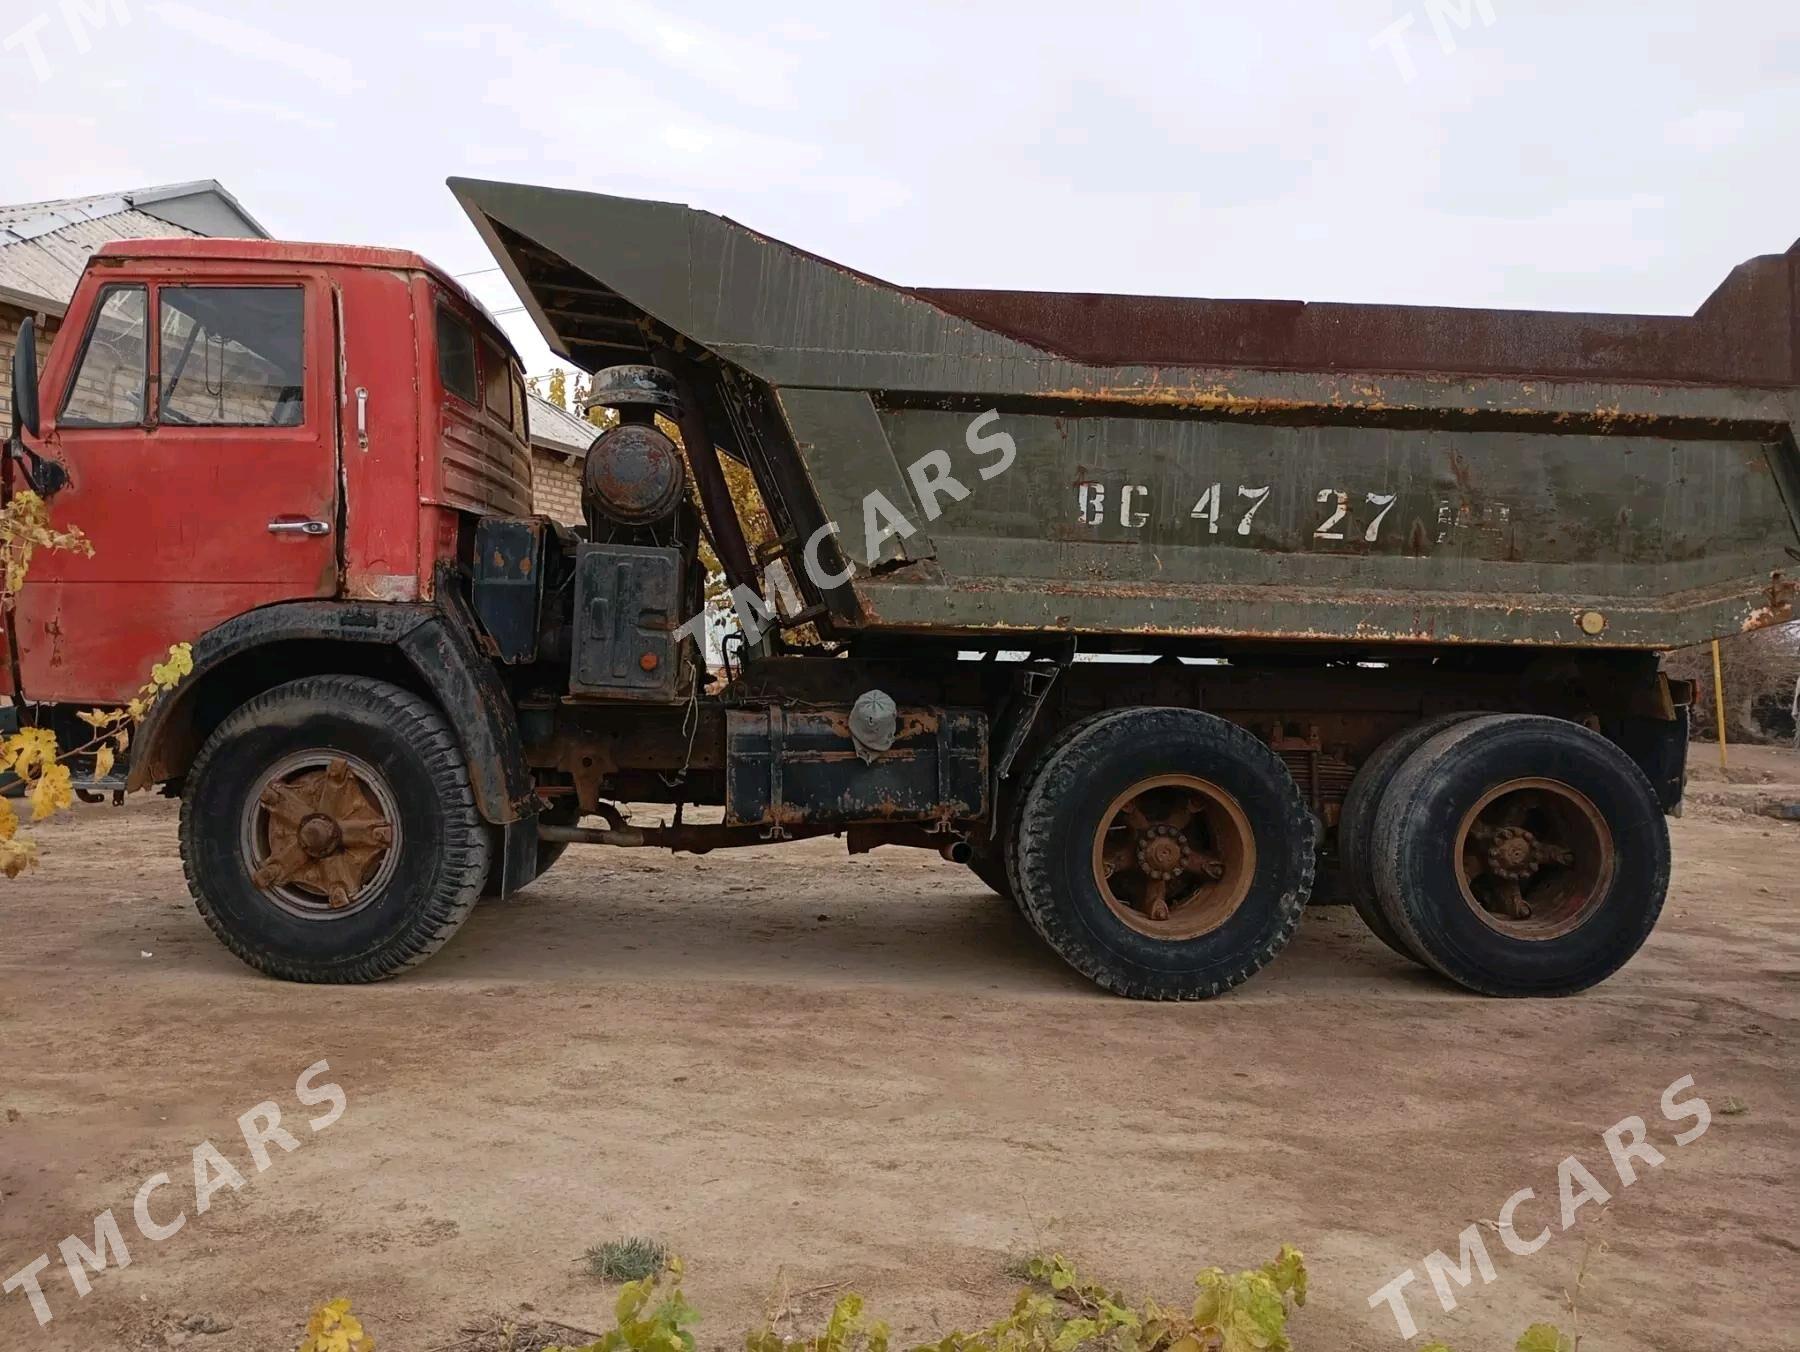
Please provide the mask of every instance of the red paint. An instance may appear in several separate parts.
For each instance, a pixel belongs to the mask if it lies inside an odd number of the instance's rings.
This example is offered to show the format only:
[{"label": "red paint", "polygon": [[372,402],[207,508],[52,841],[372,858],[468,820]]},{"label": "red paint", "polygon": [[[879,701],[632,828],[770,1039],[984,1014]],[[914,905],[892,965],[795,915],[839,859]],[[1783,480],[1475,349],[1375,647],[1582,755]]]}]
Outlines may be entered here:
[{"label": "red paint", "polygon": [[[405,601],[429,596],[435,563],[455,553],[459,515],[481,508],[447,484],[446,451],[529,467],[529,450],[510,419],[470,407],[444,390],[438,376],[435,321],[440,301],[459,313],[517,381],[519,359],[491,319],[463,288],[416,254],[393,250],[258,241],[181,239],[109,244],[90,261],[41,378],[43,426],[33,448],[62,462],[71,482],[51,503],[56,524],[81,528],[95,544],[94,558],[39,553],[18,602],[24,693],[32,700],[105,704],[129,699],[174,642],[199,640],[211,627],[251,609],[286,600],[338,597]],[[57,425],[102,285],[144,284],[155,317],[159,287],[300,285],[305,290],[305,424],[300,427],[200,427],[158,422],[155,393],[162,364],[154,319],[146,425],[118,430]],[[270,533],[272,520],[328,522],[330,533],[316,537]],[[495,484],[492,495],[521,513],[530,511],[518,485]],[[368,392],[360,429],[358,389]]]}]

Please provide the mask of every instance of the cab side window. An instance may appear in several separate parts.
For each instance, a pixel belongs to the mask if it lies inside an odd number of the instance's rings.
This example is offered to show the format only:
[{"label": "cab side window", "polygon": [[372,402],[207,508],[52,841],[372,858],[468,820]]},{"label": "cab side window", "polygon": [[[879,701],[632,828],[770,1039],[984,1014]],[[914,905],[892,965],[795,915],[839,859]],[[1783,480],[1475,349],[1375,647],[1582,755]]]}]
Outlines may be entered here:
[{"label": "cab side window", "polygon": [[143,286],[110,286],[102,289],[99,306],[59,419],[62,426],[97,428],[139,426],[144,422],[148,376],[147,292]]},{"label": "cab side window", "polygon": [[479,407],[480,391],[477,370],[475,338],[472,331],[464,321],[441,304],[437,309],[436,324],[440,381],[446,391],[467,403]]},{"label": "cab side window", "polygon": [[160,289],[161,373],[159,420],[162,424],[252,427],[299,427],[305,422],[304,291],[298,287],[167,287]]}]

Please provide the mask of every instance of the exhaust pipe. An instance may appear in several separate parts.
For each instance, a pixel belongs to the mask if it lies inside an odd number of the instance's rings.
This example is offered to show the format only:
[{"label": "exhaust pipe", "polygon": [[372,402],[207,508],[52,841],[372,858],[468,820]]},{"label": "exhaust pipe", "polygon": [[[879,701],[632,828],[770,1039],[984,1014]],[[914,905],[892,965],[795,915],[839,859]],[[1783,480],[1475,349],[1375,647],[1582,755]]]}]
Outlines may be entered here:
[{"label": "exhaust pipe", "polygon": [[555,843],[597,844],[632,848],[645,846],[649,843],[642,829],[632,828],[597,829],[574,826],[542,825],[538,829],[539,840]]},{"label": "exhaust pipe", "polygon": [[943,858],[953,863],[966,865],[973,859],[974,851],[968,840],[962,836],[939,847]]}]

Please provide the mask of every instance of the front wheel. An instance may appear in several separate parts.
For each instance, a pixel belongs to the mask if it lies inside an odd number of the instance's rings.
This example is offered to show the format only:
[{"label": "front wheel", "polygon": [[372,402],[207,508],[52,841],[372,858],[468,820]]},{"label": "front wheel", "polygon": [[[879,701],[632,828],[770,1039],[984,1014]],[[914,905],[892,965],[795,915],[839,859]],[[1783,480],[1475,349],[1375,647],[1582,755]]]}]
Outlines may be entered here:
[{"label": "front wheel", "polygon": [[1014,873],[1020,905],[1034,928],[1065,961],[1106,990],[1136,998],[1191,999],[1215,996],[1247,979],[1274,957],[1295,933],[1314,878],[1313,817],[1279,757],[1246,730],[1209,714],[1176,708],[1144,708],[1104,714],[1077,725],[1049,749],[1023,794],[1016,830]]},{"label": "front wheel", "polygon": [[489,870],[490,834],[476,811],[465,764],[454,733],[440,714],[422,699],[385,682],[360,677],[326,676],[293,681],[256,697],[230,714],[204,744],[187,777],[181,812],[181,850],[189,886],[204,919],[225,947],[255,969],[287,980],[346,984],[381,981],[423,961],[450,939],[472,910]]}]

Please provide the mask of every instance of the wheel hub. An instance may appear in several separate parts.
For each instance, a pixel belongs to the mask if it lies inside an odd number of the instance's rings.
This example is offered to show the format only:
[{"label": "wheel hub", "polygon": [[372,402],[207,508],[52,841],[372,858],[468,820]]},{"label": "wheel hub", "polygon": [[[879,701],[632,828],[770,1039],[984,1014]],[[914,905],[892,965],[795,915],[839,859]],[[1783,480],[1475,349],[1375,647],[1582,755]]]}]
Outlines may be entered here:
[{"label": "wheel hub", "polygon": [[1189,849],[1187,837],[1172,827],[1165,825],[1156,825],[1148,832],[1139,834],[1136,853],[1142,870],[1152,878],[1166,881],[1178,878],[1184,871],[1184,861]]},{"label": "wheel hub", "polygon": [[297,833],[300,845],[312,859],[323,859],[337,852],[342,845],[342,828],[335,819],[321,814],[314,814],[302,822]]},{"label": "wheel hub", "polygon": [[1489,871],[1499,876],[1520,880],[1528,878],[1536,871],[1536,841],[1530,832],[1518,827],[1504,827],[1493,832],[1487,852],[1487,863]]},{"label": "wheel hub", "polygon": [[1571,930],[1600,899],[1613,874],[1615,860],[1611,833],[1592,802],[1570,786],[1551,780],[1510,781],[1489,791],[1465,816],[1457,851],[1458,878],[1465,898],[1493,926],[1521,938],[1549,938]]},{"label": "wheel hub", "polygon": [[265,777],[247,810],[241,840],[252,883],[288,911],[309,918],[345,914],[366,904],[390,878],[397,862],[397,808],[383,778],[366,764],[349,756],[304,752],[280,763]]},{"label": "wheel hub", "polygon": [[1095,879],[1109,908],[1131,927],[1163,939],[1191,938],[1214,929],[1233,913],[1247,891],[1254,868],[1255,848],[1247,817],[1225,790],[1192,776],[1174,775],[1148,779],[1121,794],[1103,815],[1095,841]]}]

